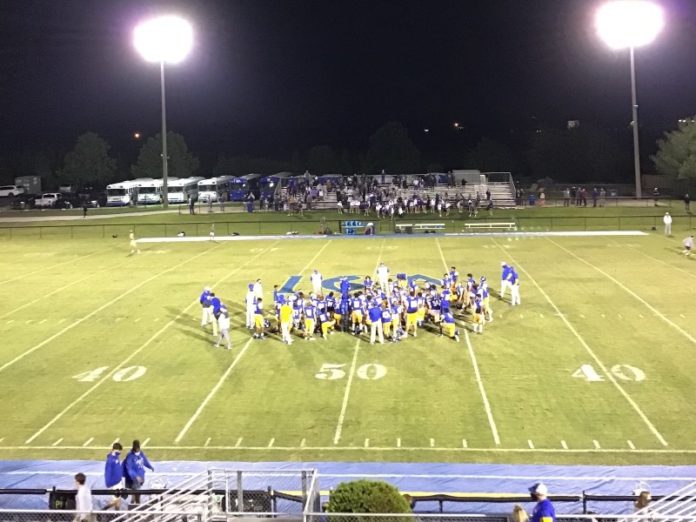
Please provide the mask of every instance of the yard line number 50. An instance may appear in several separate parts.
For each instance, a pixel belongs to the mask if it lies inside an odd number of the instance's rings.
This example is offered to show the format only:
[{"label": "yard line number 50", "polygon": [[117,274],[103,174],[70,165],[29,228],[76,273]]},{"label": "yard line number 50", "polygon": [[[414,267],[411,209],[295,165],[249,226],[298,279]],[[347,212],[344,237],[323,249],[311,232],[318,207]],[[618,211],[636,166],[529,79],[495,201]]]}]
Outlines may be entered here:
[{"label": "yard line number 50", "polygon": [[[321,380],[335,380],[344,378],[346,375],[344,368],[347,364],[324,363],[314,377]],[[356,370],[355,375],[359,378],[365,380],[377,380],[382,378],[386,375],[387,371],[386,367],[380,364],[374,363],[369,363],[361,366]]]},{"label": "yard line number 50", "polygon": [[[135,380],[143,376],[147,370],[145,366],[131,366],[117,370],[112,376],[113,381],[118,382],[127,382]],[[104,366],[89,371],[77,374],[72,377],[80,382],[93,382],[101,378],[101,377],[109,368],[108,366]]]}]

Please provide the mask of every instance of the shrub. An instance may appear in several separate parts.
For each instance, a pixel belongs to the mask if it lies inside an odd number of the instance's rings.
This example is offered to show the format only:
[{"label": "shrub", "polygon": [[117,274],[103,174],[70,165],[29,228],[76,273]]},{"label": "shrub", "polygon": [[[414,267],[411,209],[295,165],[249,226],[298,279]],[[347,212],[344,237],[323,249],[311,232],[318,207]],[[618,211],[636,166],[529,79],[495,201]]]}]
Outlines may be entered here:
[{"label": "shrub", "polygon": [[338,513],[411,513],[411,509],[408,503],[395,487],[387,483],[379,481],[358,480],[339,484],[331,494],[328,505],[328,511]]}]

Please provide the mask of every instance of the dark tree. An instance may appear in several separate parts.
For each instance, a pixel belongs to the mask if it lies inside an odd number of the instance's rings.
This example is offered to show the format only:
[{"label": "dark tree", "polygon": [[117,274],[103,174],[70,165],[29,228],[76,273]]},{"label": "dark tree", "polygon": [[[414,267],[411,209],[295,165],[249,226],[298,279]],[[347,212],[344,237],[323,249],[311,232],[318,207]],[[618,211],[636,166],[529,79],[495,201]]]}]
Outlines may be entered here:
[{"label": "dark tree", "polygon": [[88,132],[79,136],[73,149],[66,154],[63,167],[58,173],[58,180],[63,183],[82,185],[92,184],[105,185],[112,180],[116,171],[116,160],[109,155],[110,146],[106,141],[95,133]]},{"label": "dark tree", "polygon": [[[170,130],[167,134],[168,164],[168,176],[182,178],[191,176],[196,173],[199,167],[199,160],[190,152],[183,136]],[[136,163],[131,166],[131,173],[135,178],[146,177],[160,177],[162,173],[162,148],[161,133],[147,139],[141,149]]]},{"label": "dark tree", "polygon": [[367,159],[367,170],[373,173],[379,172],[383,169],[390,173],[410,173],[417,172],[420,167],[420,153],[409,136],[406,128],[400,122],[389,122],[376,131],[369,139],[370,144]]}]

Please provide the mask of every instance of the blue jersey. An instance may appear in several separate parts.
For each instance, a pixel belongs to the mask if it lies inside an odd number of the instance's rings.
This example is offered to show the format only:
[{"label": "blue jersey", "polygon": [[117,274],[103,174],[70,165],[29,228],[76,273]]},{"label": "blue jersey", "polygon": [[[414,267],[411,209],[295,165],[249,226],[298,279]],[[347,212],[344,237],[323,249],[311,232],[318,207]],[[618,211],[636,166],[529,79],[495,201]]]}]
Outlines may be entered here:
[{"label": "blue jersey", "polygon": [[310,304],[310,305],[305,306],[304,312],[307,319],[315,319],[316,314],[316,310],[315,306]]},{"label": "blue jersey", "polygon": [[373,285],[373,281],[369,278],[366,278],[363,283],[364,287],[366,290],[371,289]]},{"label": "blue jersey", "polygon": [[360,311],[361,309],[362,303],[360,299],[356,297],[351,300],[350,305],[352,310],[356,311]]},{"label": "blue jersey", "polygon": [[419,300],[415,297],[409,296],[406,301],[407,309],[407,313],[414,313],[418,310]]},{"label": "blue jersey", "polygon": [[453,315],[449,309],[443,313],[443,321],[448,324],[453,324],[455,323],[455,319]]},{"label": "blue jersey", "polygon": [[455,283],[459,282],[458,281],[459,275],[457,271],[455,270],[451,270],[449,273],[451,280]]},{"label": "blue jersey", "polygon": [[335,309],[336,305],[336,300],[333,296],[328,296],[325,300],[325,304],[328,309],[333,310]]},{"label": "blue jersey", "polygon": [[510,279],[512,275],[512,267],[505,265],[502,269],[502,273],[501,278],[503,281],[507,280],[511,280]]},{"label": "blue jersey", "polygon": [[391,323],[392,319],[392,315],[391,311],[387,308],[385,308],[381,310],[381,319],[382,323]]},{"label": "blue jersey", "polygon": [[263,308],[262,303],[257,301],[256,305],[255,306],[255,314],[259,315],[263,315]]},{"label": "blue jersey", "polygon": [[216,314],[219,313],[222,304],[220,300],[217,296],[211,298],[210,304],[211,304],[213,308],[213,312]]},{"label": "blue jersey", "polygon": [[340,289],[342,296],[348,296],[350,288],[350,284],[347,279],[342,279],[340,283]]},{"label": "blue jersey", "polygon": [[119,484],[123,477],[123,469],[120,461],[119,460],[119,454],[109,453],[106,458],[104,477],[105,477],[105,484],[108,489]]},{"label": "blue jersey", "polygon": [[530,522],[556,522],[555,508],[549,499],[544,499],[536,504],[530,518]]},{"label": "blue jersey", "polygon": [[378,306],[374,306],[369,309],[369,315],[370,321],[375,322],[380,322],[381,320],[382,315],[381,310]]},{"label": "blue jersey", "polygon": [[348,299],[344,297],[341,300],[339,308],[339,313],[342,315],[346,315],[349,313],[350,307],[350,303]]},{"label": "blue jersey", "polygon": [[201,295],[199,300],[200,304],[204,307],[209,307],[210,305],[210,293],[212,293],[208,290],[204,290]]},{"label": "blue jersey", "polygon": [[510,271],[511,273],[511,275],[509,279],[512,284],[516,284],[519,278],[518,274],[515,269],[511,267]]},{"label": "blue jersey", "polygon": [[320,322],[325,323],[323,322],[328,322],[329,320],[328,314],[324,311],[323,311],[319,313],[318,317]]}]

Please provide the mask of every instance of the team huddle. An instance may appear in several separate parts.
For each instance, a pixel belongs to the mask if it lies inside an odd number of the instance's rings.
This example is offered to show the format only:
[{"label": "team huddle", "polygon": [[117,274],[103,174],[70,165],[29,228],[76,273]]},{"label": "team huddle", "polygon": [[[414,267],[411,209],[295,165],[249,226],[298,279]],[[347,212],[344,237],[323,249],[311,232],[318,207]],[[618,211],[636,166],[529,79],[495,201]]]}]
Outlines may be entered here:
[{"label": "team huddle", "polygon": [[[266,309],[260,278],[249,284],[245,299],[245,323],[255,339],[264,339],[268,333],[279,334],[283,342],[289,345],[293,343],[293,336],[312,341],[319,337],[326,339],[337,330],[359,336],[369,333],[370,343],[397,342],[410,336],[417,337],[419,329],[426,328],[458,342],[460,333],[457,324],[465,327],[470,324],[473,332],[483,334],[485,324],[494,321],[489,285],[485,275],[476,279],[471,272],[462,277],[453,265],[437,284],[430,282],[419,286],[417,280],[404,273],[392,274],[384,262],[377,266],[375,277],[365,276],[361,285],[352,284],[347,277],[342,277],[337,291],[324,292],[322,275],[316,268],[310,276],[312,291],[282,294],[276,284],[273,289],[273,304]],[[212,324],[217,347],[224,343],[231,349],[229,310],[207,286],[200,297],[202,312],[201,326]],[[510,305],[521,305],[519,277],[514,267],[503,262],[499,297],[503,300],[510,291]]]}]

